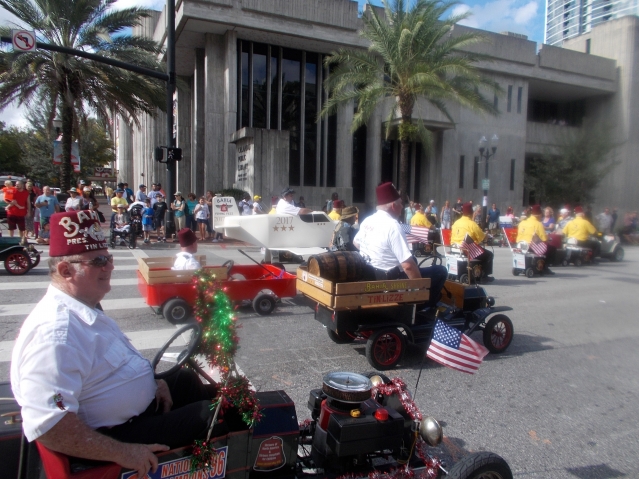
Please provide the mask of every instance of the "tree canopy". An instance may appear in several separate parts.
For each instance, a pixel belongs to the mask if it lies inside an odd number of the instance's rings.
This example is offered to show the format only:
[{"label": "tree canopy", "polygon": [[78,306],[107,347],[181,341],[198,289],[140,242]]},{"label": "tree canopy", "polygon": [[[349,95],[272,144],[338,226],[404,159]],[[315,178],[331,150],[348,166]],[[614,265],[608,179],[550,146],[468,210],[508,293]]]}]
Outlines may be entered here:
[{"label": "tree canopy", "polygon": [[481,75],[475,65],[484,56],[464,49],[485,40],[483,36],[475,32],[451,34],[452,27],[468,15],[446,15],[456,2],[432,0],[383,0],[385,15],[381,16],[371,7],[363,15],[364,27],[359,34],[369,42],[369,50],[341,49],[329,56],[324,62],[331,71],[325,85],[330,95],[319,116],[334,114],[339,106],[355,101],[356,109],[352,125],[352,132],[367,123],[378,104],[388,98],[394,99],[396,108],[392,108],[387,123],[387,133],[398,116],[398,135],[401,145],[399,187],[405,196],[408,189],[408,162],[409,141],[419,139],[428,140],[427,128],[422,119],[413,119],[414,106],[419,98],[423,98],[454,122],[447,108],[448,103],[456,103],[471,110],[496,114],[493,104],[480,93],[480,86],[498,90],[495,83]]},{"label": "tree canopy", "polygon": [[[137,124],[139,113],[154,114],[158,109],[165,109],[165,88],[163,82],[102,63],[71,55],[39,49],[31,52],[0,51],[0,109],[14,102],[38,109],[45,105],[50,113],[49,126],[57,113],[62,121],[63,161],[60,187],[69,189],[71,168],[70,159],[72,142],[80,137],[80,123],[85,123],[92,114],[104,119],[118,115]],[[154,41],[143,37],[123,34],[128,29],[140,25],[141,20],[149,15],[149,11],[135,7],[118,10],[111,8],[117,0],[0,0],[0,5],[19,19],[21,28],[35,30],[38,41],[74,49],[88,51],[113,59],[160,71],[164,68],[158,59],[161,49]],[[4,26],[0,28],[1,35],[9,35],[9,28]]]},{"label": "tree canopy", "polygon": [[559,206],[567,203],[571,205],[585,205],[593,201],[597,187],[610,170],[618,164],[613,154],[615,147],[611,128],[604,124],[586,123],[578,128],[564,128],[556,140],[555,148],[548,147],[544,153],[538,158],[531,159],[526,169],[525,186],[531,193],[537,203],[555,206]]}]

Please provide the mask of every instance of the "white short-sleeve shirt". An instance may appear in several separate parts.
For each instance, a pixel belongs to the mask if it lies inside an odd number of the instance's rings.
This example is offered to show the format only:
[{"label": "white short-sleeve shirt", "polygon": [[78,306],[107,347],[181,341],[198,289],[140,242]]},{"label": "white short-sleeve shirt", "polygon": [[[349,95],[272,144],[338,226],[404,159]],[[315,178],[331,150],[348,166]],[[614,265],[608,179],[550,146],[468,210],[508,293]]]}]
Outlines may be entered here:
[{"label": "white short-sleeve shirt", "polygon": [[14,395],[22,409],[23,429],[28,440],[33,441],[50,430],[68,412],[75,413],[81,421],[94,429],[122,424],[145,411],[154,398],[157,387],[150,363],[135,349],[116,323],[102,312],[78,301],[53,286],[49,286],[47,293],[24,322],[13,349],[11,368],[11,382]]},{"label": "white short-sleeve shirt", "polygon": [[398,222],[391,215],[384,211],[378,210],[376,213],[366,218],[360,225],[358,234],[354,237],[354,242],[358,244],[363,257],[369,259],[371,264],[377,269],[388,270],[397,266],[401,263],[407,261],[412,255],[407,243],[405,236]]},{"label": "white short-sleeve shirt", "polygon": [[295,206],[282,198],[278,202],[276,209],[276,213],[279,214],[298,215],[301,208]]},{"label": "white short-sleeve shirt", "polygon": [[176,254],[176,259],[172,268],[172,270],[195,270],[201,268],[199,261],[190,253],[184,252],[180,252]]}]

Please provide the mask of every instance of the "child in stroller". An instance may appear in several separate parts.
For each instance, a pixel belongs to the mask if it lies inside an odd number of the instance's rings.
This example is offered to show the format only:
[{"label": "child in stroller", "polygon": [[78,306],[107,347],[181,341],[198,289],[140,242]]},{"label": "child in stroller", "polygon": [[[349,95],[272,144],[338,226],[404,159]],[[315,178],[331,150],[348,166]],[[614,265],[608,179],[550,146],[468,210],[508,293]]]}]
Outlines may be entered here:
[{"label": "child in stroller", "polygon": [[112,216],[111,224],[110,247],[115,248],[117,244],[126,245],[131,249],[135,248],[136,238],[136,232],[132,231],[130,214],[126,210],[128,205],[117,205],[118,212]]}]

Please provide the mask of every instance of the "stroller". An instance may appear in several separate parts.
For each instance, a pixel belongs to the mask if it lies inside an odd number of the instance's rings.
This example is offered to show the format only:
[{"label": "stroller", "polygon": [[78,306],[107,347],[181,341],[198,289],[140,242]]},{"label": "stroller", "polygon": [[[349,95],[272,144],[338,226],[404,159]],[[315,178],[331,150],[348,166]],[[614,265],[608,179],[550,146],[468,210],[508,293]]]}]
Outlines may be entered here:
[{"label": "stroller", "polygon": [[131,231],[135,234],[136,238],[143,235],[142,216],[142,212],[145,206],[142,202],[135,202],[130,205],[128,210],[130,217]]},{"label": "stroller", "polygon": [[136,247],[137,235],[132,219],[126,228],[122,229],[118,229],[116,226],[116,214],[113,214],[111,218],[110,227],[110,233],[109,248],[115,249],[118,244],[124,243],[124,246],[128,246],[128,248],[133,249]]}]

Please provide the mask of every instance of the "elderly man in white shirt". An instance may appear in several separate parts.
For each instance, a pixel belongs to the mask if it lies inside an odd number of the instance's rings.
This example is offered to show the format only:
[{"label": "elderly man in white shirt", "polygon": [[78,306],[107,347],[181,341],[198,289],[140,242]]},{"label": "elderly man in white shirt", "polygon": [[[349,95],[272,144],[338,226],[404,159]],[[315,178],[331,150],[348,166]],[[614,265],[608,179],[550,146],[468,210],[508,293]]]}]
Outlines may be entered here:
[{"label": "elderly man in white shirt", "polygon": [[400,196],[392,183],[388,182],[377,187],[376,192],[378,205],[376,213],[366,218],[360,225],[359,231],[353,241],[361,254],[374,269],[376,280],[407,278],[411,279],[426,278],[431,278],[430,296],[428,306],[435,306],[440,299],[447,275],[447,269],[440,265],[423,268],[419,268],[408,245],[405,235],[397,220],[402,212],[403,206]]},{"label": "elderly man in white shirt", "polygon": [[295,191],[290,188],[291,187],[287,187],[282,190],[280,199],[276,207],[276,214],[284,214],[296,216],[296,215],[312,213],[312,209],[296,207],[293,201]]},{"label": "elderly man in white shirt", "polygon": [[175,377],[155,381],[151,364],[133,346],[114,321],[99,309],[99,303],[110,290],[113,256],[107,253],[107,244],[96,211],[80,211],[55,214],[51,216],[51,239],[49,267],[51,276],[51,284],[46,294],[23,324],[13,350],[11,366],[11,383],[15,398],[21,407],[24,433],[29,441],[37,440],[49,449],[78,458],[115,462],[123,467],[133,469],[142,478],[151,469],[156,471],[158,462],[154,453],[176,447],[189,445],[193,440],[205,437],[212,417],[210,406],[214,385],[205,387],[193,373],[181,370]]},{"label": "elderly man in white shirt", "polygon": [[176,259],[172,268],[174,270],[196,270],[202,268],[199,262],[194,255],[198,251],[197,238],[194,232],[188,228],[183,228],[178,233],[178,239],[180,244],[181,250],[180,252],[176,254]]}]

